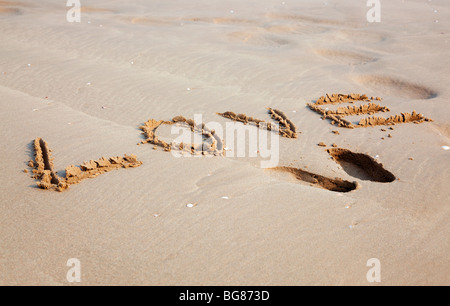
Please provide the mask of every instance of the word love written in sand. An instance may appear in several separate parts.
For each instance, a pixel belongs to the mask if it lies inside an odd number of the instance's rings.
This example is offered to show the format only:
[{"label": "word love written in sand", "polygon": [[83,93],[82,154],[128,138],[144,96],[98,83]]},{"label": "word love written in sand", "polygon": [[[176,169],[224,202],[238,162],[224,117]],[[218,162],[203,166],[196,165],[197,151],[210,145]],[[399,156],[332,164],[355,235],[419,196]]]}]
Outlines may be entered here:
[{"label": "word love written in sand", "polygon": [[[376,98],[373,97],[369,99],[367,95],[353,94],[346,95],[342,94],[328,94],[318,99],[316,103],[308,103],[307,105],[314,111],[322,115],[323,120],[327,119],[331,120],[331,124],[351,129],[364,127],[401,124],[406,123],[414,123],[416,124],[433,121],[430,119],[425,117],[421,114],[418,114],[415,110],[411,113],[403,113],[386,118],[374,116],[361,119],[359,123],[355,124],[345,119],[345,117],[359,115],[373,114],[381,112],[390,112],[389,108],[373,103],[373,101],[381,101],[382,99],[378,97]],[[323,106],[346,103],[362,102],[370,102],[370,103],[359,106],[340,107],[335,110],[324,109]]]},{"label": "word love written in sand", "polygon": [[68,189],[70,185],[77,184],[86,179],[91,178],[95,178],[101,174],[122,168],[133,168],[141,166],[142,162],[138,161],[135,155],[126,155],[123,157],[113,157],[108,159],[103,157],[94,161],[93,160],[84,163],[79,167],[72,165],[68,166],[65,171],[66,173],[65,178],[59,177],[54,170],[53,158],[51,156],[51,151],[49,148],[47,143],[41,138],[34,139],[35,161],[30,161],[29,166],[33,168],[32,173],[33,173],[32,177],[39,180],[37,184],[39,188],[50,190],[63,191]]},{"label": "word love written in sand", "polygon": [[[155,149],[161,147],[168,152],[174,149],[186,152],[195,155],[199,154],[204,155],[223,156],[224,145],[222,140],[215,131],[208,128],[204,123],[198,124],[194,120],[185,118],[181,116],[177,116],[170,121],[156,120],[151,119],[140,127],[146,137],[142,144],[149,143],[153,144]],[[39,137],[34,140],[35,161],[30,161],[29,166],[33,168],[33,177],[39,180],[37,184],[41,189],[63,191],[87,178],[93,178],[103,173],[122,168],[138,167],[143,164],[133,155],[121,157],[103,158],[83,163],[80,167],[68,166],[65,171],[65,178],[60,178],[54,170],[53,160],[51,156],[51,151],[45,141]],[[354,173],[364,173],[360,179],[386,183],[392,182],[396,179],[394,175],[385,169],[371,157],[364,154],[354,153],[344,149],[327,150],[335,161],[341,164],[346,172],[350,175]],[[273,120],[278,121],[278,126],[243,114],[236,114],[232,112],[219,113],[219,115],[245,125],[252,124],[259,128],[275,132],[286,138],[298,138],[297,127],[284,113],[276,109],[268,108],[268,112]],[[308,183],[313,186],[337,192],[349,192],[362,187],[356,182],[350,182],[337,178],[332,179],[299,169],[288,167],[276,167],[268,169],[293,174],[300,181]],[[167,142],[160,140],[156,134],[156,130],[163,124],[172,125],[177,124],[189,129],[193,133],[201,136],[201,144]],[[390,111],[385,107],[371,103],[370,104],[357,107],[338,108],[338,110],[324,113],[325,117],[349,128],[354,128],[343,120],[340,115],[367,114]],[[328,95],[318,100],[315,105],[309,105],[314,109],[318,105],[335,104],[347,102],[364,101],[369,99],[364,95]],[[393,119],[393,125],[397,122],[421,122],[430,120],[423,117],[415,120],[414,111],[412,117],[403,115],[402,119]],[[371,123],[370,118],[362,120],[359,126],[364,126],[363,122]],[[375,99],[381,101],[380,97]],[[381,121],[376,119],[376,123]]]}]

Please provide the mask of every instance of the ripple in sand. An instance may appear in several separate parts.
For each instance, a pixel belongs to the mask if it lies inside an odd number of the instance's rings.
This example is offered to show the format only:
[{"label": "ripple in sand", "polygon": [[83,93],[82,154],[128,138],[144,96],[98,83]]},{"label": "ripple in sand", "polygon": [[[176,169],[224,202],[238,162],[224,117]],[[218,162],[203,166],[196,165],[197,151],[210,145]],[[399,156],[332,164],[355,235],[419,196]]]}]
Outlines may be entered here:
[{"label": "ripple in sand", "polygon": [[135,25],[154,26],[172,26],[180,23],[180,19],[172,18],[160,18],[146,17],[142,16],[140,17],[131,17],[123,19],[125,22],[130,23]]},{"label": "ripple in sand", "polygon": [[409,98],[412,99],[432,99],[438,96],[438,93],[432,89],[428,87],[401,80],[399,79],[387,76],[364,75],[362,76],[353,77],[355,81],[374,90],[383,92],[385,95],[389,95]]},{"label": "ripple in sand", "polygon": [[362,30],[354,29],[356,30],[339,30],[333,32],[333,38],[338,40],[345,41],[353,43],[356,41],[360,44],[367,44],[385,42],[388,38],[387,34],[372,32],[368,32],[366,29]]},{"label": "ripple in sand", "polygon": [[279,127],[273,126],[270,122],[266,122],[263,120],[251,117],[244,114],[236,114],[232,112],[218,113],[216,114],[218,115],[231,120],[244,123],[245,125],[250,124],[257,126],[255,127],[266,129],[270,131],[274,131],[279,133],[282,137],[293,138],[297,138],[299,133],[297,128],[295,124],[289,119],[285,113],[281,111],[276,109],[268,108],[268,112],[272,119],[276,121],[279,125]]},{"label": "ripple in sand", "polygon": [[5,15],[17,15],[21,14],[21,10],[17,8],[6,8],[0,7],[0,14]]},{"label": "ripple in sand", "polygon": [[244,31],[240,32],[233,32],[227,35],[230,41],[235,42],[251,45],[257,46],[268,47],[282,47],[291,44],[291,41],[287,40],[275,35],[267,34],[263,32],[257,31]]},{"label": "ripple in sand", "polygon": [[20,2],[14,1],[0,1],[0,6],[16,6],[25,7],[29,7],[30,5]]},{"label": "ripple in sand", "polygon": [[81,10],[82,13],[114,13],[114,11],[110,9],[96,7],[82,6],[80,10]]},{"label": "ripple in sand", "polygon": [[264,26],[264,30],[270,33],[275,34],[294,34],[301,35],[314,34],[318,34],[326,32],[327,30],[326,28],[319,26],[304,25],[298,24],[288,24],[286,25],[272,25],[265,27]]},{"label": "ripple in sand", "polygon": [[215,24],[233,25],[244,26],[254,25],[258,24],[258,22],[253,20],[248,19],[230,18],[224,17],[206,18],[198,17],[196,18],[183,18],[183,20],[188,21],[195,22],[199,22]]},{"label": "ripple in sand", "polygon": [[338,50],[323,49],[319,49],[314,52],[323,57],[331,60],[337,63],[352,65],[361,65],[370,63],[376,61],[377,59],[373,57],[355,52]]},{"label": "ripple in sand", "polygon": [[312,17],[308,16],[292,14],[276,13],[268,13],[264,16],[268,19],[272,21],[279,20],[277,21],[284,20],[298,22],[308,23],[317,25],[336,26],[349,25],[349,23],[333,19],[329,19]]}]

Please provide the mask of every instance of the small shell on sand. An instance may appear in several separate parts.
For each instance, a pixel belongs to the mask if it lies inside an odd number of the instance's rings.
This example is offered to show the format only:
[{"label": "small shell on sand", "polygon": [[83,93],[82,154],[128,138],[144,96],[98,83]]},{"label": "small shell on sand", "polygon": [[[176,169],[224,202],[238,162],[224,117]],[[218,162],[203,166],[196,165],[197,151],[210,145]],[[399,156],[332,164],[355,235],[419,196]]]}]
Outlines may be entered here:
[{"label": "small shell on sand", "polygon": [[441,148],[444,150],[449,150],[450,148],[449,146],[442,146]]},{"label": "small shell on sand", "polygon": [[190,203],[186,205],[186,207],[191,208],[195,207],[196,205],[197,204]]}]

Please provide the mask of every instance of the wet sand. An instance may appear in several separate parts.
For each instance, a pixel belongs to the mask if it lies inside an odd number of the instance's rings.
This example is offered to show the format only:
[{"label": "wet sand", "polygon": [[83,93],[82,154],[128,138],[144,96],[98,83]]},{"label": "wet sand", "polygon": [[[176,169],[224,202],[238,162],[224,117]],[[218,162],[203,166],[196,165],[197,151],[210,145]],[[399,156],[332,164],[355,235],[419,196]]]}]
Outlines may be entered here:
[{"label": "wet sand", "polygon": [[[0,149],[0,285],[67,285],[68,259],[79,258],[82,269],[81,285],[376,285],[367,281],[368,259],[380,259],[382,285],[449,285],[449,161],[450,155],[449,89],[450,10],[447,1],[382,1],[382,23],[368,23],[366,1],[278,1],[264,0],[228,1],[194,0],[187,3],[176,1],[83,1],[81,23],[67,23],[65,1],[0,1],[0,124],[3,144]],[[235,119],[248,124],[250,129],[263,130],[254,121],[285,122],[281,126],[280,153],[277,169],[260,169],[261,157],[228,158],[226,138],[222,148],[209,123],[214,122],[224,126]],[[162,145],[157,147],[140,128],[151,119],[169,121],[183,115],[189,128],[205,137],[221,154],[188,154],[178,159]],[[43,170],[50,170],[47,183],[85,169],[96,172],[112,156],[135,155],[142,166],[105,173],[80,182],[61,192],[39,188],[29,161],[36,161],[34,139],[43,138],[52,152]],[[327,93],[366,94],[369,100],[347,104],[321,104],[319,114],[309,107]],[[168,145],[175,140],[170,131],[173,124],[159,125],[154,134]],[[348,128],[324,117],[323,111],[362,128]],[[187,120],[201,114],[206,127],[194,127]],[[412,117],[400,115],[415,112],[420,121],[389,125]],[[379,119],[363,121],[369,116],[392,118],[378,127]],[[237,116],[220,116],[228,111]],[[419,114],[434,121],[425,121]]]}]

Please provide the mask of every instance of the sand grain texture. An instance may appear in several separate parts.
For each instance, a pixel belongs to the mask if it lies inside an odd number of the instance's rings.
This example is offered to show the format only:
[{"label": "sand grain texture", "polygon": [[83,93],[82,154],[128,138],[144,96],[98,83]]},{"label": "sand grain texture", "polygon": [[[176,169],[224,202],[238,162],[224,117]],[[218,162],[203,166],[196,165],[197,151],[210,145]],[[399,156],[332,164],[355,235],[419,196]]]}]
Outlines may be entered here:
[{"label": "sand grain texture", "polygon": [[[0,150],[0,285],[75,285],[67,282],[68,259],[79,258],[82,272],[80,285],[364,285],[449,285],[450,217],[449,125],[450,69],[450,3],[446,0],[382,1],[382,23],[367,23],[367,1],[339,0],[313,1],[232,0],[150,1],[82,1],[81,23],[67,23],[67,1],[0,0],[0,128],[2,139]],[[226,157],[226,134],[220,141],[212,130],[235,120],[262,129],[278,126],[283,134],[275,147],[269,142],[278,130],[268,133],[268,148],[279,148],[272,156],[282,171],[260,169],[263,151],[246,140],[246,157]],[[206,147],[173,147],[172,127],[205,140]],[[377,257],[381,263],[381,284],[367,282],[367,260]],[[305,106],[327,92],[367,94],[325,96],[317,105],[318,113]],[[142,166],[124,169],[124,163],[139,165],[122,154],[135,153]],[[362,125],[393,124],[371,128],[358,127],[361,119],[370,120]],[[86,179],[64,192],[51,191]],[[34,159],[36,136],[46,140],[37,142],[38,159]],[[351,190],[356,184],[363,187],[347,193],[328,189]],[[325,149],[348,149],[335,152],[336,160]],[[225,118],[217,116],[217,112],[234,111]],[[187,120],[201,114],[203,123]],[[38,189],[38,181],[50,191]],[[330,119],[321,120],[329,110]]]},{"label": "sand grain texture", "polygon": [[230,119],[234,121],[244,123],[245,125],[249,124],[253,124],[259,128],[265,129],[271,131],[278,132],[282,137],[291,138],[298,138],[298,133],[296,125],[289,119],[285,113],[279,110],[271,108],[267,108],[268,112],[272,119],[276,121],[279,124],[276,126],[269,122],[260,119],[254,118],[245,114],[236,114],[232,112],[218,113],[217,114],[225,118]]},{"label": "sand grain texture", "polygon": [[[177,150],[195,155],[197,154],[219,156],[223,154],[223,141],[211,130],[203,123],[200,124],[191,119],[187,119],[182,116],[177,116],[172,119],[172,121],[157,121],[153,119],[148,120],[144,125],[140,127],[146,138],[141,144],[149,143],[155,145],[155,147],[162,147],[164,151],[169,152],[173,150]],[[201,135],[203,138],[203,143],[199,144],[191,143],[178,143],[172,142],[168,143],[158,138],[156,131],[162,124],[169,125],[177,124],[190,129],[194,133]]]},{"label": "sand grain texture", "polygon": [[52,189],[60,192],[68,189],[70,185],[77,184],[86,179],[90,178],[94,178],[104,173],[123,168],[135,168],[141,166],[142,162],[138,161],[135,155],[126,155],[122,157],[101,158],[97,160],[92,160],[88,162],[85,162],[78,167],[71,165],[66,168],[65,173],[65,178],[60,178],[54,170],[53,158],[51,156],[51,151],[49,148],[47,143],[41,138],[34,139],[35,161],[30,161],[28,165],[33,168],[33,178],[40,180],[37,184],[39,188],[48,190]]},{"label": "sand grain texture", "polygon": [[329,105],[345,103],[353,103],[361,101],[372,101],[374,100],[381,101],[382,99],[378,97],[369,99],[367,95],[353,94],[346,95],[342,94],[328,94],[320,98],[314,103],[308,103],[309,108],[317,113],[321,114],[323,120],[328,119],[330,120],[332,125],[353,129],[354,128],[400,124],[405,123],[413,123],[417,124],[425,122],[432,122],[433,120],[428,118],[421,114],[418,114],[415,110],[411,113],[402,113],[399,115],[394,115],[387,118],[379,117],[375,116],[361,119],[357,125],[344,118],[350,116],[354,116],[366,114],[372,115],[381,112],[389,112],[390,109],[379,104],[372,103],[356,106],[338,107],[337,110],[330,110],[322,108],[325,105]]}]

